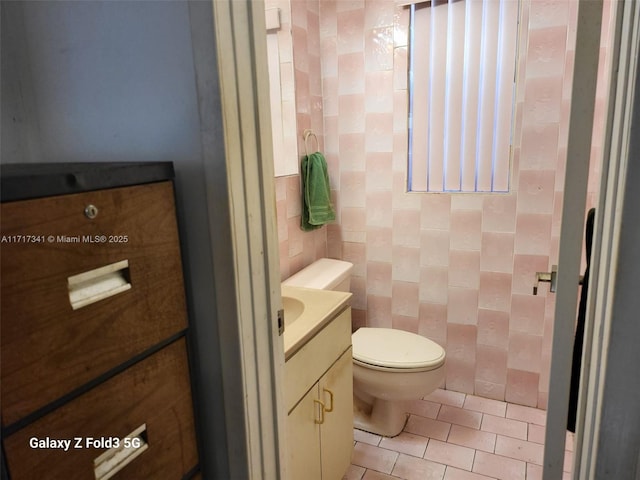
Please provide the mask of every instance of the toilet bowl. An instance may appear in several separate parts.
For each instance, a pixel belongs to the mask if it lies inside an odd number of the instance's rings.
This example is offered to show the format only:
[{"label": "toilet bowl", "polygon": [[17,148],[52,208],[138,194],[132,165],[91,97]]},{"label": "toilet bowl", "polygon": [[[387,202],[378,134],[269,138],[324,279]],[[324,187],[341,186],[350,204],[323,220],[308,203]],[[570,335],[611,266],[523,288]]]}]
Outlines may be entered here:
[{"label": "toilet bowl", "polygon": [[445,353],[442,347],[429,339],[413,333],[395,329],[362,327],[352,335],[353,353],[354,403],[354,424],[356,428],[381,435],[392,437],[398,435],[404,428],[407,418],[405,402],[419,399],[437,389],[444,379],[444,369]]},{"label": "toilet bowl", "polygon": [[[404,402],[419,399],[432,392],[441,385],[444,378],[445,351],[440,345],[420,335],[402,330],[383,328],[362,327],[352,334],[353,354],[354,426],[359,429],[381,435],[392,437],[398,435],[403,429],[408,417]],[[325,258],[315,262],[289,278],[282,284],[299,287],[349,291],[352,263]]]}]

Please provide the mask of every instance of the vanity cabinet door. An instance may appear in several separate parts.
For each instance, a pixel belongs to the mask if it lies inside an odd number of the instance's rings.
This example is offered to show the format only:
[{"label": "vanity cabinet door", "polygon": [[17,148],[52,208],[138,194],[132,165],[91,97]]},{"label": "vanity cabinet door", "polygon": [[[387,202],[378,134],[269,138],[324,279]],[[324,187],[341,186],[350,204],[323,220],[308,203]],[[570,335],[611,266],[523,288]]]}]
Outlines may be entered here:
[{"label": "vanity cabinet door", "polygon": [[321,419],[321,407],[317,402],[319,395],[318,385],[316,383],[289,414],[287,420],[287,437],[288,441],[287,460],[287,478],[291,480],[303,479],[308,480],[321,480],[320,445],[320,426],[316,421]]},{"label": "vanity cabinet door", "polygon": [[350,347],[327,372],[319,382],[320,396],[325,405],[324,422],[321,426],[321,445],[322,480],[341,480],[350,465],[353,446],[353,385],[352,362],[352,348]]}]

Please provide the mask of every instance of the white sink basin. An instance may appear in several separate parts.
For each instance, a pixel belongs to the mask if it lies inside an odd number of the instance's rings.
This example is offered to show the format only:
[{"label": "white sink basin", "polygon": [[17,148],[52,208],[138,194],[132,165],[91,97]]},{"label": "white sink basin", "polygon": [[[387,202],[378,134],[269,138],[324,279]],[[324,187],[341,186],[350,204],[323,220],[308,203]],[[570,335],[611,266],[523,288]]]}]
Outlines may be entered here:
[{"label": "white sink basin", "polygon": [[304,303],[300,300],[292,297],[284,296],[282,298],[284,313],[285,328],[290,325],[294,322],[301,316],[304,311],[305,307]]},{"label": "white sink basin", "polygon": [[285,330],[283,336],[285,355],[285,360],[289,358],[312,338],[332,319],[347,306],[352,293],[294,287],[282,285],[282,299],[284,311]]}]

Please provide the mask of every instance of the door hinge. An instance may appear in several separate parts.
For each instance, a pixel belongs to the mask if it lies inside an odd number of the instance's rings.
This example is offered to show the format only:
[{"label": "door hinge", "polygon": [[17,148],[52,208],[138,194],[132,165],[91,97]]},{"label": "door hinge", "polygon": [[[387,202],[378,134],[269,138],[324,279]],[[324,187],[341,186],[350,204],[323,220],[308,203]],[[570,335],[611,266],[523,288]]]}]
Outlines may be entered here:
[{"label": "door hinge", "polygon": [[278,331],[279,336],[283,335],[285,327],[284,316],[284,309],[279,309],[277,313]]}]

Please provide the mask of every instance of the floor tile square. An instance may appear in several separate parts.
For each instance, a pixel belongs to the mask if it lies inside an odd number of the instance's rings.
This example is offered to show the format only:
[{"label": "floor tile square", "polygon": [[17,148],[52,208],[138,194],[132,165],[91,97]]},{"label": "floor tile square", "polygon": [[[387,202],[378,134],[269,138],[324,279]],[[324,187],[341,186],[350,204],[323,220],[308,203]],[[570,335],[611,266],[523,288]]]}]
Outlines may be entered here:
[{"label": "floor tile square", "polygon": [[528,432],[528,425],[526,422],[485,414],[482,420],[481,430],[516,438],[523,440],[527,440]]},{"label": "floor tile square", "polygon": [[372,469],[382,473],[391,473],[395,463],[399,455],[398,453],[378,447],[358,442],[354,448],[352,458],[352,464],[363,467],[367,469]]},{"label": "floor tile square", "polygon": [[393,470],[392,475],[408,480],[443,480],[445,472],[446,466],[427,460],[401,454],[398,459]]},{"label": "floor tile square", "polygon": [[402,432],[401,434],[395,437],[391,438],[386,437],[382,439],[379,445],[380,447],[413,456],[419,457],[423,457],[429,440],[426,437],[406,432]]},{"label": "floor tile square", "polygon": [[491,453],[495,452],[494,451],[496,439],[496,434],[488,432],[484,432],[457,425],[453,425],[447,442]]},{"label": "floor tile square", "polygon": [[497,416],[504,417],[506,413],[507,403],[502,401],[484,398],[472,395],[467,395],[464,404],[463,408]]},{"label": "floor tile square", "polygon": [[404,431],[430,438],[434,438],[442,441],[446,441],[451,428],[451,424],[431,419],[413,415],[411,415],[405,427]]},{"label": "floor tile square", "polygon": [[449,443],[441,442],[437,440],[431,439],[424,454],[424,458],[435,462],[459,468],[465,470],[471,471],[475,454],[475,450],[470,448]]},{"label": "floor tile square", "polygon": [[432,393],[424,398],[424,399],[435,403],[439,403],[461,408],[464,405],[466,394],[449,390],[438,389]]},{"label": "floor tile square", "polygon": [[443,405],[438,415],[438,420],[453,424],[465,426],[470,428],[479,429],[481,424],[482,417],[482,413],[446,405]]},{"label": "floor tile square", "polygon": [[526,470],[526,462],[480,451],[477,451],[473,467],[473,472],[479,473],[502,480],[525,480]]}]

